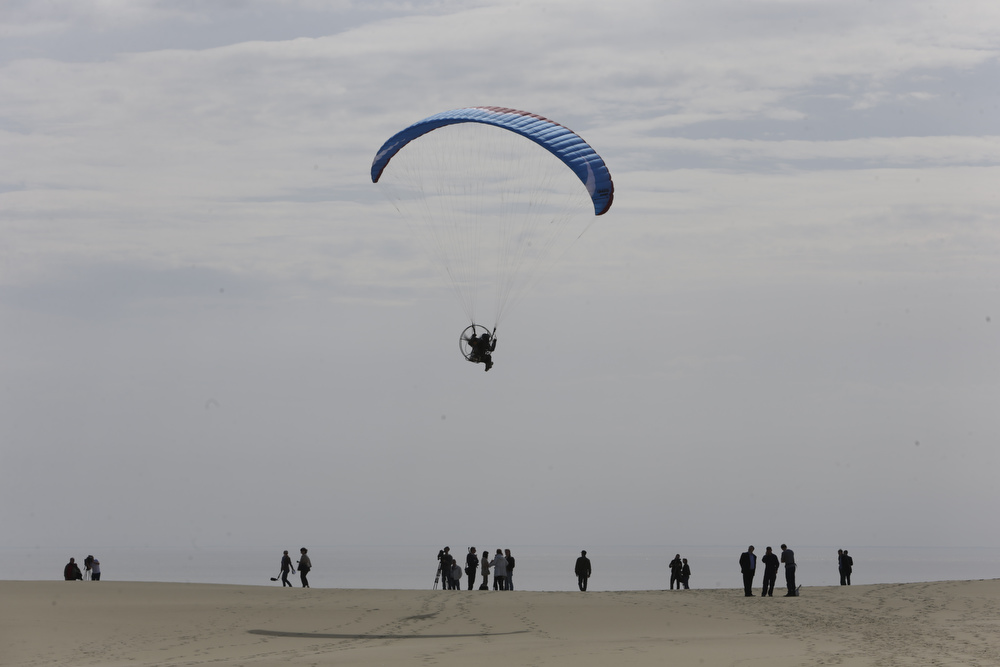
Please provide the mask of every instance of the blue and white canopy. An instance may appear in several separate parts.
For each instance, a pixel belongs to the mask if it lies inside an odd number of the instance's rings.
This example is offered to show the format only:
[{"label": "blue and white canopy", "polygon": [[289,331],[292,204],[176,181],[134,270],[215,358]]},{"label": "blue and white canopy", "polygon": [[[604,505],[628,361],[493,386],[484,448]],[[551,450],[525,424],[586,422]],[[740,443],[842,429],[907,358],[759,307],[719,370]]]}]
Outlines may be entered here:
[{"label": "blue and white canopy", "polygon": [[408,143],[438,128],[459,123],[480,123],[490,125],[516,133],[540,145],[559,159],[571,169],[585,186],[593,202],[595,214],[600,216],[609,210],[613,201],[614,187],[609,171],[603,159],[583,138],[567,128],[544,117],[524,111],[500,107],[468,107],[435,114],[402,130],[387,140],[378,151],[372,163],[371,174],[372,181],[377,183],[390,160]]}]

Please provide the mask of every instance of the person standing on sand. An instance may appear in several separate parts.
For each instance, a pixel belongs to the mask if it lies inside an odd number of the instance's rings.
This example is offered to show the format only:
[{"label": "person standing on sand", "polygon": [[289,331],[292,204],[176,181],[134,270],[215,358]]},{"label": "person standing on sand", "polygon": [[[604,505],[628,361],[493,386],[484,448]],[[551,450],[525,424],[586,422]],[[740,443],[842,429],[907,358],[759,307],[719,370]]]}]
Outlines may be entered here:
[{"label": "person standing on sand", "polygon": [[849,556],[847,550],[843,550],[842,567],[843,567],[842,582],[849,586],[851,583],[851,576],[853,568],[853,558]]},{"label": "person standing on sand", "polygon": [[308,582],[307,575],[312,568],[311,565],[311,560],[307,554],[307,548],[300,548],[300,558],[298,562],[301,583],[303,588],[307,588],[310,587]]},{"label": "person standing on sand", "polygon": [[684,558],[682,561],[683,563],[681,571],[681,578],[680,583],[682,583],[685,590],[689,590],[689,581],[691,574],[691,570],[688,564],[688,559]]},{"label": "person standing on sand", "polygon": [[91,568],[91,581],[100,581],[101,577],[101,571],[100,562],[95,556],[92,561]]},{"label": "person standing on sand", "polygon": [[454,558],[450,553],[450,547],[446,546],[438,553],[439,567],[439,573],[441,577],[442,589],[446,590],[451,588],[451,566]]},{"label": "person standing on sand", "polygon": [[506,577],[506,560],[504,555],[502,549],[498,548],[492,563],[494,570],[494,583],[493,588],[500,591],[507,590]]},{"label": "person standing on sand", "polygon": [[844,570],[844,564],[843,559],[844,553],[843,549],[838,549],[838,570],[840,577],[840,585],[846,585]]},{"label": "person standing on sand", "polygon": [[489,590],[489,579],[491,562],[488,553],[484,548],[481,560],[481,572],[483,579],[479,589],[482,590]]},{"label": "person standing on sand", "polygon": [[681,587],[681,571],[683,567],[683,562],[678,552],[669,564],[670,574],[670,590],[674,590],[674,585],[676,581],[678,591]]},{"label": "person standing on sand", "polygon": [[476,547],[470,547],[467,555],[467,559],[465,571],[468,577],[468,590],[473,590],[474,583],[479,564],[479,558],[476,554]]},{"label": "person standing on sand", "polygon": [[288,580],[289,573],[294,573],[295,571],[292,565],[291,559],[287,550],[284,550],[280,567],[282,586],[285,587],[294,587]]},{"label": "person standing on sand", "polygon": [[788,548],[786,544],[781,544],[782,551],[780,560],[785,566],[785,573],[787,588],[786,597],[796,596],[797,592],[795,576],[796,566],[794,558],[794,552]]},{"label": "person standing on sand", "polygon": [[83,575],[79,567],[75,562],[75,558],[71,557],[68,564],[64,568],[64,578],[66,581],[81,580],[83,579]]},{"label": "person standing on sand", "polygon": [[575,565],[575,573],[578,578],[578,586],[580,591],[587,591],[588,580],[592,573],[591,561],[587,557],[587,552],[583,550]]},{"label": "person standing on sand", "polygon": [[772,548],[768,545],[765,555],[760,559],[764,566],[762,597],[766,596],[773,597],[773,589],[776,582],[777,572],[779,568],[779,561],[777,556],[773,553]]},{"label": "person standing on sand", "polygon": [[504,552],[507,570],[506,583],[506,590],[514,590],[513,581],[513,571],[515,563],[515,560],[509,549],[505,549]]},{"label": "person standing on sand", "polygon": [[753,597],[751,589],[756,567],[756,557],[754,554],[754,548],[751,544],[747,550],[739,557],[739,562],[743,576],[743,580],[745,595],[747,597]]}]

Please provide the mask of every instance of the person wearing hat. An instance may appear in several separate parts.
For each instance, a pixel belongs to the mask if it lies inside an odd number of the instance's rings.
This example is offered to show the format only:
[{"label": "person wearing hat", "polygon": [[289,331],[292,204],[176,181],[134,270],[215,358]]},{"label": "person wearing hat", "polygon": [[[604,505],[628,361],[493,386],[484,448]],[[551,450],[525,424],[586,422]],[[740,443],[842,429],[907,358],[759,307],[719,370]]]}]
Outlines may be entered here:
[{"label": "person wearing hat", "polygon": [[592,572],[591,563],[587,556],[587,552],[583,550],[580,557],[577,559],[575,567],[575,573],[578,578],[579,591],[586,591],[588,580]]},{"label": "person wearing hat", "polygon": [[307,553],[307,548],[300,548],[300,558],[298,562],[301,583],[303,588],[309,587],[307,576],[311,568],[311,561]]}]

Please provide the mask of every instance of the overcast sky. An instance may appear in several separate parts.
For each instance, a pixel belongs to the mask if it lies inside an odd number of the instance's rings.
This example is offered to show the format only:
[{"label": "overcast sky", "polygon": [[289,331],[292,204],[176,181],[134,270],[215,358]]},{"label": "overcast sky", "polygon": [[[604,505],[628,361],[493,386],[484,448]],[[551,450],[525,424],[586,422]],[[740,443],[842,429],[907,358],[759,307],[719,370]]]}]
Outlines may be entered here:
[{"label": "overcast sky", "polygon": [[[735,544],[1000,546],[995,529],[1000,445],[1000,7],[994,0],[941,2],[573,0],[285,1],[15,0],[0,4],[0,521],[9,546],[345,544]],[[525,108],[575,129],[605,158],[615,182],[615,204],[504,321],[494,369],[488,374],[458,356],[457,335],[467,323],[457,299],[368,174],[375,151],[394,131],[433,113],[472,104]]]}]

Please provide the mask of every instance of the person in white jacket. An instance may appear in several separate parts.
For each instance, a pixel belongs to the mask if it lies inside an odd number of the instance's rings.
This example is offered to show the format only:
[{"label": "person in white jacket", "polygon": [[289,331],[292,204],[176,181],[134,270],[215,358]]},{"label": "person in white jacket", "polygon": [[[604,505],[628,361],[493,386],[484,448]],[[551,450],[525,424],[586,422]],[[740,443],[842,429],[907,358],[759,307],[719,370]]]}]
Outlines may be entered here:
[{"label": "person in white jacket", "polygon": [[506,575],[506,559],[502,550],[498,548],[494,559],[491,563],[494,569],[494,590],[507,590]]}]

